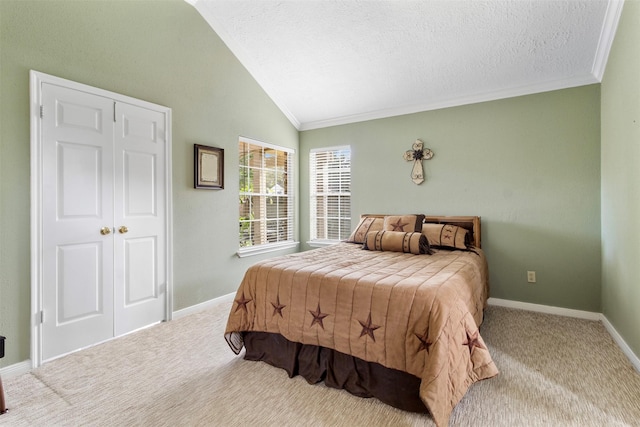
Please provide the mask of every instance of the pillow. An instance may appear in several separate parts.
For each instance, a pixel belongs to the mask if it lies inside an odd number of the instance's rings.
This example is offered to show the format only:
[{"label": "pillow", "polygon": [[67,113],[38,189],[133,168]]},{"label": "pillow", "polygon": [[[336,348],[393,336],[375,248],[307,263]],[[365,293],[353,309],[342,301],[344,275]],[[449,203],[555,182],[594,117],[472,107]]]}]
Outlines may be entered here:
[{"label": "pillow", "polygon": [[431,254],[427,238],[422,233],[414,232],[386,231],[382,230],[367,233],[363,246],[363,249],[369,250],[401,252],[416,254]]},{"label": "pillow", "polygon": [[353,231],[349,237],[346,241],[352,243],[364,243],[367,233],[371,231],[378,231],[383,229],[384,219],[383,217],[376,217],[372,216],[362,215],[360,221],[358,225]]},{"label": "pillow", "polygon": [[442,248],[467,249],[470,245],[470,239],[469,230],[461,227],[449,224],[438,224],[426,223],[422,225],[422,234],[426,236],[430,246]]},{"label": "pillow", "polygon": [[384,221],[383,230],[388,231],[418,232],[421,232],[421,226],[424,220],[425,216],[423,215],[399,215],[397,216],[385,216]]}]

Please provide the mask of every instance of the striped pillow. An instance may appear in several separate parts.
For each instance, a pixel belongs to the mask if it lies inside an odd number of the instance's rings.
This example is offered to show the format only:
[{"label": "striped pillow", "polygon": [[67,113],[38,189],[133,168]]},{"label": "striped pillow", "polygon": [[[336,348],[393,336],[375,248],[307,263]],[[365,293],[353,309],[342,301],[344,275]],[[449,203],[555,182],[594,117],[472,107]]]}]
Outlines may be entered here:
[{"label": "striped pillow", "polygon": [[383,229],[384,218],[380,216],[373,216],[361,215],[360,221],[358,225],[353,231],[349,237],[346,241],[352,243],[357,243],[361,244],[364,243],[367,233],[371,231],[378,231]]},{"label": "striped pillow", "polygon": [[386,251],[400,252],[416,254],[427,254],[431,253],[426,236],[419,232],[383,231],[368,232],[362,248],[367,250]]}]

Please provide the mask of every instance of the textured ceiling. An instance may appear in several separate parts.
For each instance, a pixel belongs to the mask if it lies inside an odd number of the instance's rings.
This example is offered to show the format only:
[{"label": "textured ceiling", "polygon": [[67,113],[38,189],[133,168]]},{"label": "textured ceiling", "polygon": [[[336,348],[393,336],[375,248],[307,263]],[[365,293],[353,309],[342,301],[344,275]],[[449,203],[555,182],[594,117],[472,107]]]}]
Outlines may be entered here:
[{"label": "textured ceiling", "polygon": [[187,0],[195,7],[295,126],[303,130],[564,88],[600,82],[622,7],[622,0],[422,0],[418,1],[404,0]]}]

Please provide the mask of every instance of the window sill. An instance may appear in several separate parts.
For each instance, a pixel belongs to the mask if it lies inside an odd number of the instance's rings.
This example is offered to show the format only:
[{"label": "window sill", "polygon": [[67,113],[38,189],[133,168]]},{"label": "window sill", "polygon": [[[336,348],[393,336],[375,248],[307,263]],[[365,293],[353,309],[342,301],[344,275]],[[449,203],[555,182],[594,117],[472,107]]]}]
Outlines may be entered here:
[{"label": "window sill", "polygon": [[307,242],[308,245],[315,248],[324,247],[333,245],[337,244],[341,242],[340,240],[325,240],[319,239],[317,240],[312,240]]},{"label": "window sill", "polygon": [[271,252],[294,248],[296,248],[299,246],[299,242],[293,241],[286,241],[288,242],[283,242],[271,244],[267,244],[244,248],[239,249],[235,254],[240,258],[242,258]]}]

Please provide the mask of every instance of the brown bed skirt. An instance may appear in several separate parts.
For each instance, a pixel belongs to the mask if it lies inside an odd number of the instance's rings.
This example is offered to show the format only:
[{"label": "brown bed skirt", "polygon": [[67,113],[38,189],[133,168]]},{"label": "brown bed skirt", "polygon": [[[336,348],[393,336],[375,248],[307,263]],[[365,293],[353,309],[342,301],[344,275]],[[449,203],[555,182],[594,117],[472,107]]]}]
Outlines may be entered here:
[{"label": "brown bed skirt", "polygon": [[361,397],[374,397],[389,405],[407,411],[429,413],[419,396],[420,379],[413,375],[392,369],[326,348],[289,341],[279,334],[260,332],[246,332],[243,334],[246,351],[244,359],[255,361],[263,361],[273,366],[284,369],[291,378],[299,374],[311,384],[322,381],[330,387],[346,390],[352,394]]}]

